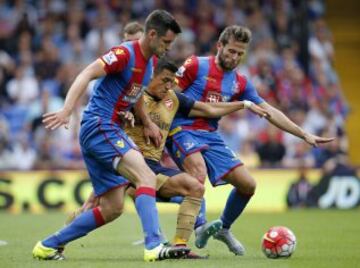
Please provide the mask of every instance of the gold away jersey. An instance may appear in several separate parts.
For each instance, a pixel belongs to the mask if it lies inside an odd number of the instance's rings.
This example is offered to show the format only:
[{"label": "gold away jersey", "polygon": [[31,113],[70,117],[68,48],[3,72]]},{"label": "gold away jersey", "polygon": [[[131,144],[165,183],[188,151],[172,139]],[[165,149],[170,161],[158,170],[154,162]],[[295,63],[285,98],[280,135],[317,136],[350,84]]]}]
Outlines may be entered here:
[{"label": "gold away jersey", "polygon": [[144,94],[145,109],[154,123],[159,127],[162,135],[162,139],[160,147],[157,148],[153,143],[147,144],[146,143],[143,132],[143,126],[140,119],[136,117],[135,120],[135,127],[127,126],[125,129],[126,133],[130,136],[143,153],[144,158],[160,161],[171,124],[177,112],[181,113],[183,116],[187,116],[194,105],[194,101],[187,97],[183,94],[170,90],[166,96],[160,100],[155,97],[150,95],[146,90]]}]

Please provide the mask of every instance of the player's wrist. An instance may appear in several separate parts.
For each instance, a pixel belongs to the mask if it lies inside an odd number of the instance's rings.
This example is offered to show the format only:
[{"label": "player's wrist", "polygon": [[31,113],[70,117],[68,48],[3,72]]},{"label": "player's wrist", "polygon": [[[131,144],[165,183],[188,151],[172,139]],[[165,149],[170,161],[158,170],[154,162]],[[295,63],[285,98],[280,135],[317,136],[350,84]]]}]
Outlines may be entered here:
[{"label": "player's wrist", "polygon": [[254,103],[251,101],[245,100],[243,101],[244,107],[244,109],[247,109],[251,107]]},{"label": "player's wrist", "polygon": [[68,107],[64,106],[63,109],[62,109],[65,114],[70,115],[71,115],[72,111],[72,109]]}]

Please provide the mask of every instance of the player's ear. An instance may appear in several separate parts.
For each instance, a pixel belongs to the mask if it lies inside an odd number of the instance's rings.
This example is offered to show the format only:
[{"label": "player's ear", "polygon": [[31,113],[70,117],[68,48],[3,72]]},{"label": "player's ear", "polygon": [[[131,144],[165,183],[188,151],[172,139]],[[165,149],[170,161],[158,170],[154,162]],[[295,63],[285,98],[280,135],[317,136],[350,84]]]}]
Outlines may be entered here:
[{"label": "player's ear", "polygon": [[151,40],[155,39],[157,37],[157,33],[155,29],[150,29],[148,33],[147,34],[148,38]]},{"label": "player's ear", "polygon": [[222,43],[218,41],[216,44],[217,48],[217,50],[221,50],[219,49],[223,48],[223,44]]}]

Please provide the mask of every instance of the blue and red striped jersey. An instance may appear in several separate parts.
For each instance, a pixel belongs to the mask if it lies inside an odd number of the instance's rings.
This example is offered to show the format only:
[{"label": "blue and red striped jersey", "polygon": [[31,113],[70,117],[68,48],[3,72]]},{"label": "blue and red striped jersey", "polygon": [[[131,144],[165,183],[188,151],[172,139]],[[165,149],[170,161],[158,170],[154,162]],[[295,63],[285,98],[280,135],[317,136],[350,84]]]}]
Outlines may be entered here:
[{"label": "blue and red striped jersey", "polygon": [[98,116],[106,120],[112,120],[113,122],[120,123],[119,116],[116,114],[120,111],[127,111],[134,105],[141,96],[145,88],[149,83],[153,73],[153,69],[156,63],[156,57],[153,57],[148,60],[144,57],[140,49],[140,45],[138,41],[124,42],[120,46],[114,47],[102,56],[100,58],[104,66],[104,69],[107,75],[99,79],[95,84],[93,94],[90,99],[89,103],[84,113],[84,117],[91,116]]},{"label": "blue and red striped jersey", "polygon": [[[184,65],[180,67],[177,73],[178,85],[183,91],[185,95],[197,101],[210,102],[226,102],[240,100],[249,100],[257,104],[258,104],[264,101],[258,94],[252,83],[244,76],[240,74],[235,70],[225,72],[219,69],[216,65],[214,56],[204,57],[200,57],[192,56],[185,61]],[[206,130],[213,131],[217,129],[219,119],[213,119],[197,117],[198,118],[190,118],[178,113],[175,118],[171,127],[171,129],[178,127],[182,127],[183,129]]]}]

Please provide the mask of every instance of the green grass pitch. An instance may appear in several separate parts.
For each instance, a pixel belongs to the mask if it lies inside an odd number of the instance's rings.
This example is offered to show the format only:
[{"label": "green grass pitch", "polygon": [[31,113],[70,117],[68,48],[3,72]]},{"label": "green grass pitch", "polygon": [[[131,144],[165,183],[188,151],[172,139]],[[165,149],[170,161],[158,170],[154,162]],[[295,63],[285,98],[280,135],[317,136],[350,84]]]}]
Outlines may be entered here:
[{"label": "green grass pitch", "polygon": [[[246,247],[247,251],[245,256],[237,257],[230,253],[224,245],[210,238],[207,248],[196,252],[210,255],[209,260],[187,260],[165,261],[153,263],[144,263],[142,259],[143,255],[143,246],[133,246],[132,242],[141,238],[140,225],[136,215],[132,213],[126,213],[114,222],[69,245],[65,252],[67,260],[62,262],[36,261],[32,259],[31,251],[36,241],[46,236],[61,227],[65,215],[61,213],[51,213],[39,215],[24,214],[18,215],[11,215],[4,213],[0,213],[0,240],[6,241],[7,245],[0,246],[0,267],[102,267],[123,267],[127,268],[138,267],[164,267],[168,268],[177,267],[222,267],[327,267],[360,267],[360,209],[347,211],[330,210],[326,211],[316,210],[301,210],[282,213],[245,213],[238,222],[234,224],[233,231]],[[284,225],[293,230],[297,238],[297,248],[292,258],[273,260],[265,258],[260,247],[260,241],[263,234],[268,228],[275,225]],[[161,226],[170,239],[174,234],[176,218],[176,214],[161,214]],[[208,215],[209,220],[216,219],[216,214]],[[194,245],[192,240],[190,245]]]}]

